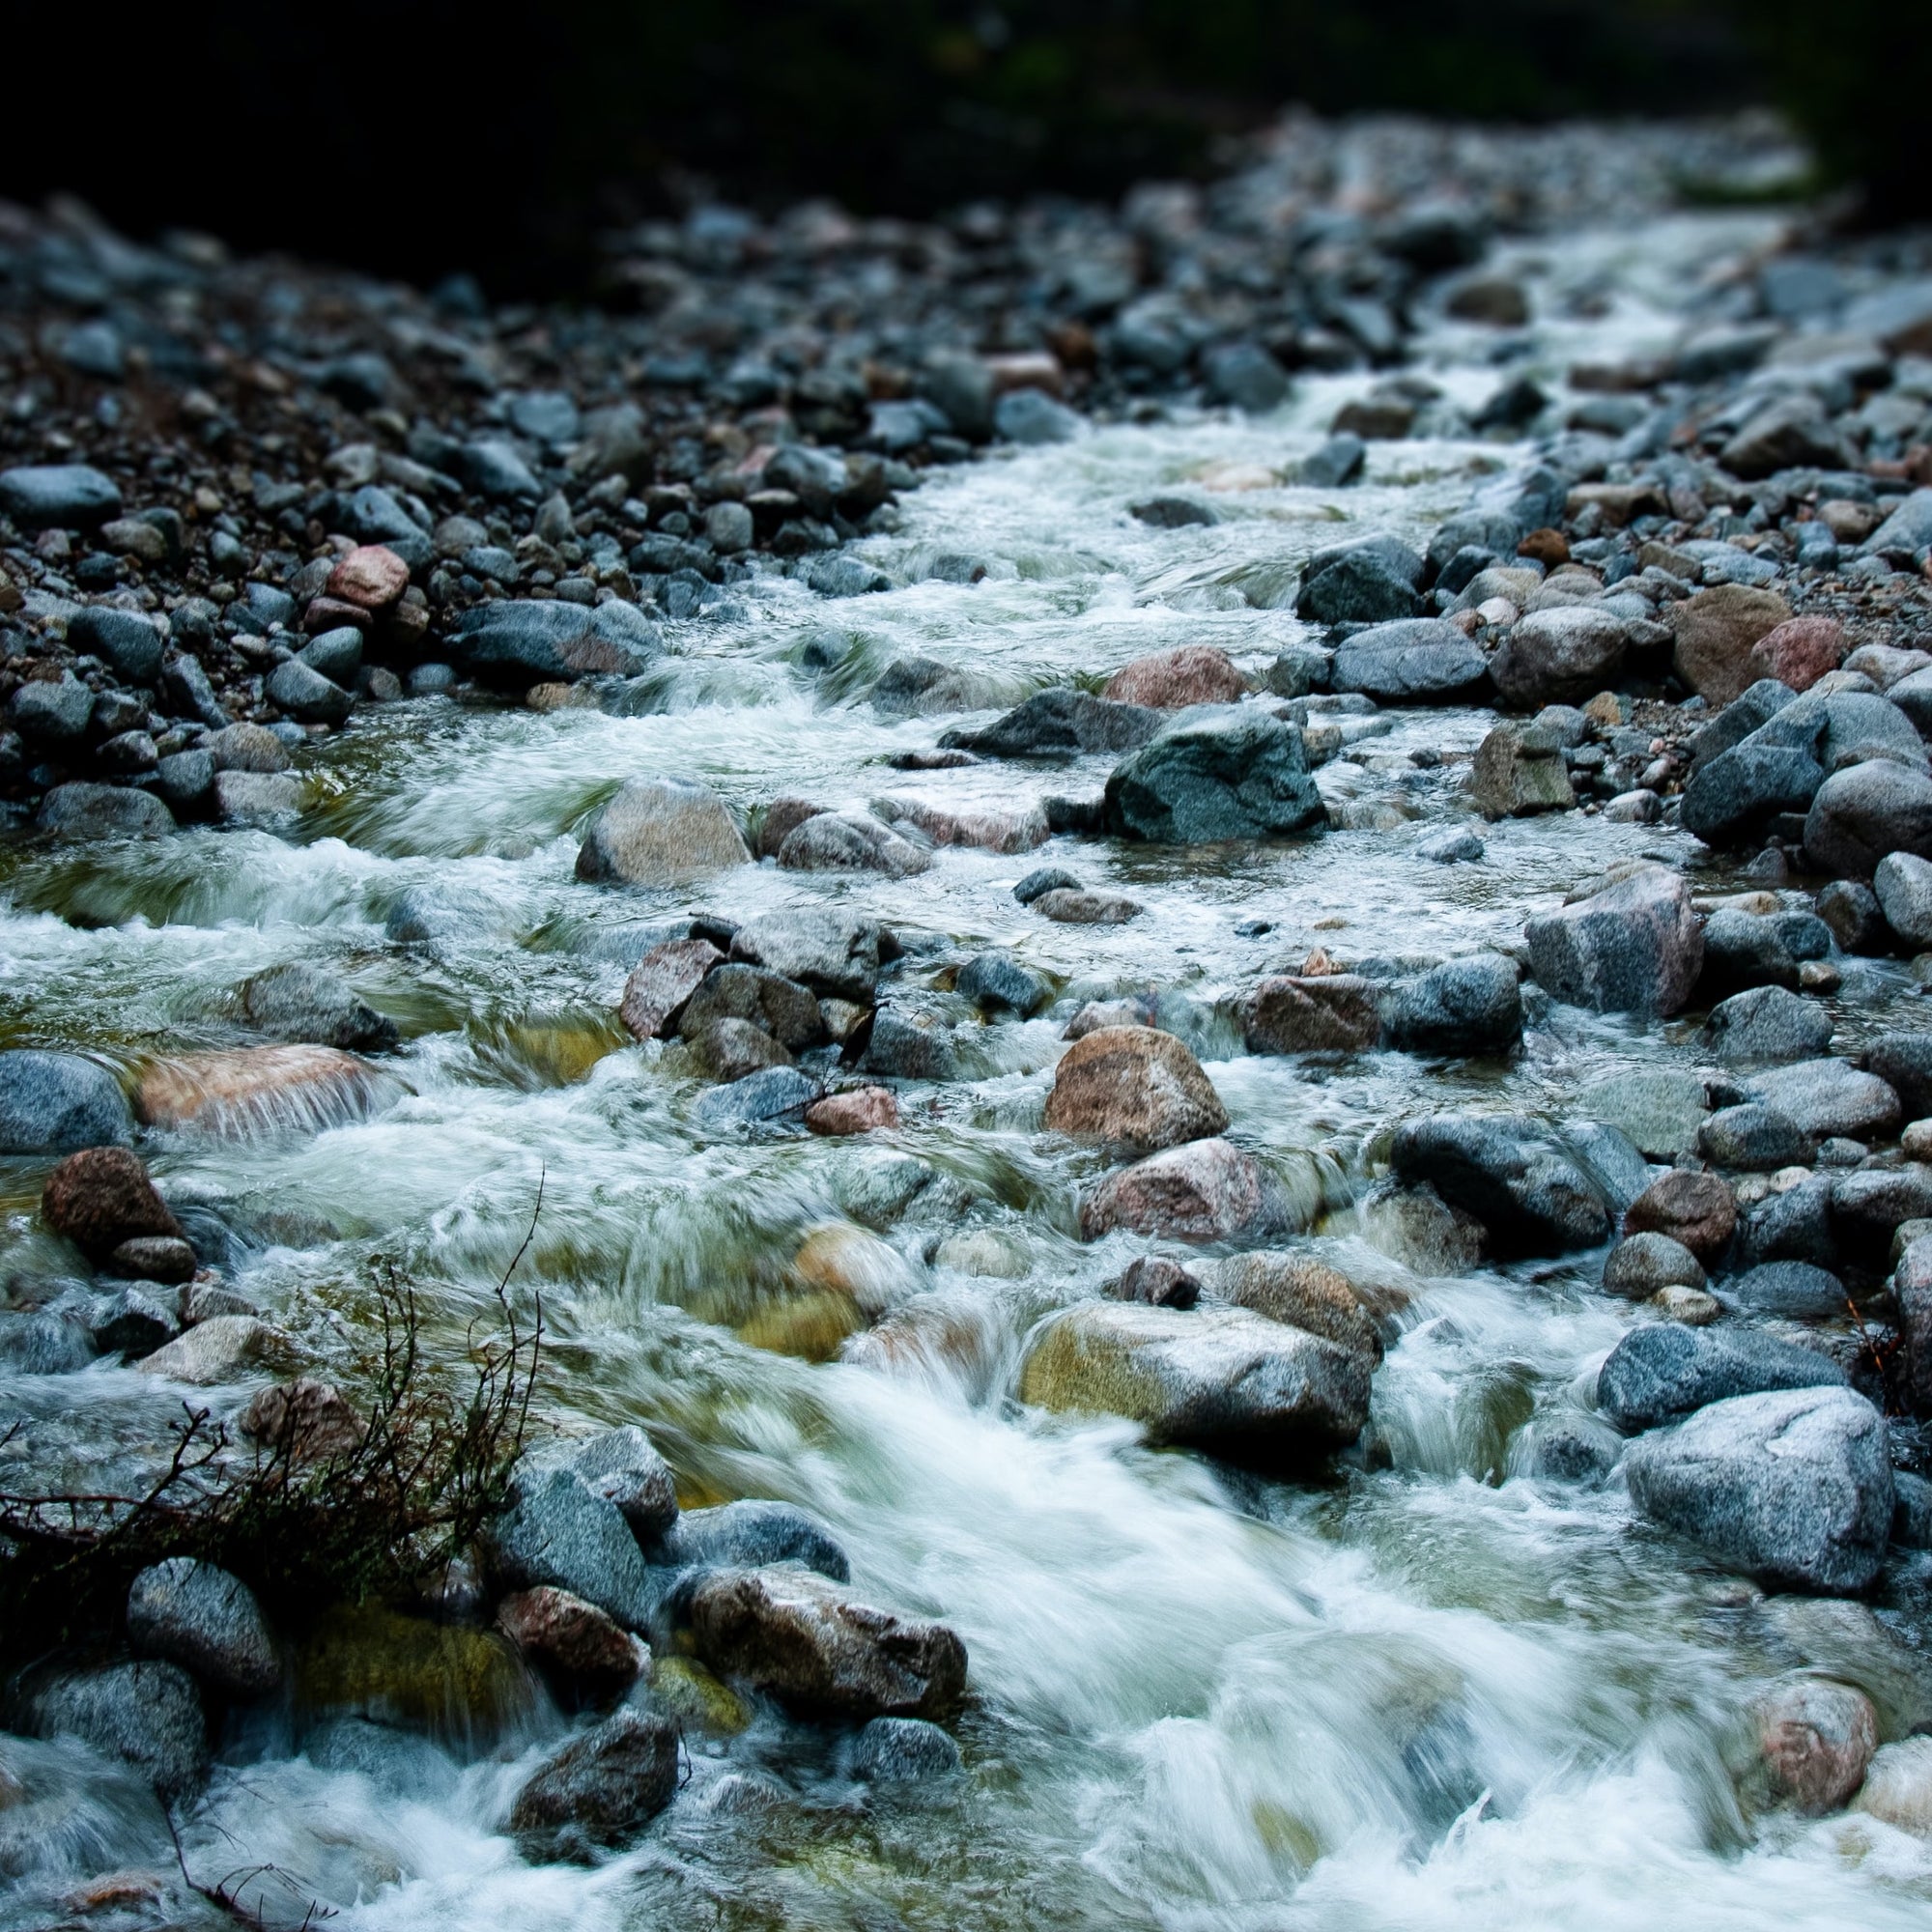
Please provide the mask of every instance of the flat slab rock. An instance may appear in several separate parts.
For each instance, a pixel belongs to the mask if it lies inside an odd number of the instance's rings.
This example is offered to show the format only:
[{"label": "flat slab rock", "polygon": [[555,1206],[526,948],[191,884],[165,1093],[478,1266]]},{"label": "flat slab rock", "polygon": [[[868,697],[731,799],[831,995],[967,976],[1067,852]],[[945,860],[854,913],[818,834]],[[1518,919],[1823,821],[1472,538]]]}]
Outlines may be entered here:
[{"label": "flat slab rock", "polygon": [[399,1076],[344,1050],[303,1043],[192,1054],[151,1064],[141,1074],[133,1094],[135,1111],[143,1125],[166,1130],[206,1132],[230,1138],[287,1129],[316,1131],[371,1116],[408,1092]]},{"label": "flat slab rock", "polygon": [[1145,1426],[1151,1439],[1268,1458],[1326,1451],[1355,1439],[1367,1418],[1372,1360],[1361,1352],[1239,1308],[1181,1310],[1144,1303],[1110,1302],[1072,1309],[1051,1320],[1036,1337],[1021,1372],[1020,1400],[1053,1410],[1119,1414]]}]

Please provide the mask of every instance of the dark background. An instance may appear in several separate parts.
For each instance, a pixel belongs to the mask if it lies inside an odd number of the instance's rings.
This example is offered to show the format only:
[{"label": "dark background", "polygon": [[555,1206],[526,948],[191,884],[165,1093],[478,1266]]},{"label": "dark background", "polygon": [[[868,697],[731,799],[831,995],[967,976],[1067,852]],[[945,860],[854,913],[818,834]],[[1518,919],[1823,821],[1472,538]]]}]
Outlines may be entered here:
[{"label": "dark background", "polygon": [[1857,0],[559,0],[516,16],[450,0],[335,0],[312,9],[206,0],[188,9],[141,8],[99,16],[37,7],[12,41],[0,192],[27,201],[69,188],[134,234],[175,225],[426,281],[460,267],[498,292],[567,292],[585,283],[594,235],[608,222],[676,207],[698,184],[756,207],[822,193],[861,213],[930,213],[973,198],[1055,190],[1106,197],[1137,179],[1208,172],[1227,140],[1294,99],[1328,113],[1387,106],[1476,120],[1699,113],[1774,100],[1792,110],[1817,142],[1827,182],[1861,184],[1868,216],[1886,220],[1932,207],[1919,128],[1932,64],[1931,7]]}]

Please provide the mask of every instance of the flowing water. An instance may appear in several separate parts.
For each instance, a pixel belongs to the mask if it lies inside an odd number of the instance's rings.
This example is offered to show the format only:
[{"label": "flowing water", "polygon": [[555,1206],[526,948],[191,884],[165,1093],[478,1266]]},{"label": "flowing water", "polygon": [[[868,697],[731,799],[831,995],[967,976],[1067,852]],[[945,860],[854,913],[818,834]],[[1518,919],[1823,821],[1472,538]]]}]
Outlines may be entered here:
[{"label": "flowing water", "polygon": [[[1833,1609],[1779,1609],[1634,1520],[1624,1494],[1529,1478],[1534,1432],[1578,1404],[1630,1314],[1588,1285],[1594,1263],[1428,1278],[1373,1250],[1352,1210],[1386,1128],[1409,1113],[1499,1102],[1563,1118],[1592,1082],[1635,1064],[1696,1064],[1693,1029],[1539,1008],[1511,1065],[1371,1056],[1338,1066],[1244,1056],[1214,1002],[1324,945],[1348,957],[1441,955],[1517,939],[1524,917],[1618,857],[1695,849],[1680,834],[1575,815],[1490,827],[1481,865],[1430,865],[1415,845],[1453,817],[1484,712],[1402,712],[1319,776],[1362,828],[1233,855],[1060,841],[1018,859],[950,847],[907,881],[740,869],[688,893],[613,892],[573,878],[582,818],[627,776],[686,773],[746,810],[789,791],[837,807],[890,795],[1007,807],[1099,786],[1108,761],[909,773],[886,762],[960,720],[882,720],[862,691],[894,657],[916,650],[984,676],[997,703],[1186,640],[1217,643],[1254,671],[1295,637],[1293,567],[1313,550],[1357,530],[1423,537],[1508,450],[1451,440],[1375,444],[1367,482],[1329,494],[1271,482],[1367,378],[1314,379],[1274,417],[1120,426],[942,473],[905,502],[903,531],[861,547],[907,587],[836,604],[778,578],[744,586],[722,614],[669,628],[672,656],[620,716],[409,703],[371,713],[311,758],[311,810],[299,834],[195,831],[160,844],[6,855],[0,1017],[9,1043],[73,1044],[134,1065],[158,1046],[227,1039],[224,994],[253,970],[297,957],[330,965],[404,1027],[403,1092],[375,1113],[154,1149],[162,1184],[251,1232],[234,1282],[327,1359],[354,1338],[374,1256],[408,1266],[451,1358],[545,1200],[520,1287],[544,1289],[552,1409],[648,1428],[692,1501],[781,1496],[818,1513],[848,1548],[862,1594],[956,1628],[972,1658],[963,1781],[916,1799],[846,1782],[832,1743],[768,1716],[729,1742],[694,1737],[689,1785],[635,1849],[596,1868],[526,1865],[497,1828],[519,1781],[565,1721],[538,1702],[505,1734],[463,1744],[354,1726],[297,1735],[266,1717],[232,1734],[184,1841],[197,1878],[271,1861],[291,1876],[249,1894],[292,1922],[318,1897],[353,1927],[1922,1927],[1932,1901],[1932,1852],[1878,1825],[1753,1811],[1735,1793],[1746,1703],[1769,1678],[1833,1642]],[[1081,998],[1150,989],[1201,1052],[1240,1140],[1275,1163],[1319,1239],[1409,1293],[1363,1445],[1321,1484],[1282,1484],[1141,1445],[1129,1426],[1028,1413],[1009,1395],[1024,1336],[1044,1312],[1097,1293],[1139,1244],[1078,1242],[1074,1206],[1102,1164],[1038,1125],[1065,1016]],[[707,1134],[674,1052],[628,1040],[612,1009],[654,923],[830,902],[866,911],[908,938],[908,992],[970,951],[1005,947],[1065,989],[1052,1015],[984,1029],[962,1080],[906,1094],[898,1131],[855,1142]],[[45,1924],[76,1879],[172,1858],[146,1790],[68,1746],[9,1747],[30,1756],[35,1802],[0,1812],[0,1926]],[[1533,250],[1546,296],[1609,290],[1608,313],[1542,327],[1521,368],[1552,380],[1577,356],[1661,343],[1700,272],[1771,234],[1763,218],[1727,215]],[[884,1228],[865,1259],[889,1336],[812,1363],[750,1340],[808,1230],[869,1215]],[[183,1393],[110,1364],[0,1387],[42,1477],[152,1443]],[[1042,860],[1143,902],[1124,927],[1057,927],[1013,903],[1009,887]],[[1473,331],[1433,336],[1423,365],[1454,398],[1477,401],[1499,380]],[[1127,502],[1176,486],[1213,492],[1220,525],[1162,532],[1131,520]],[[40,1164],[4,1167],[10,1269],[34,1264]],[[913,1155],[941,1177],[893,1220]]]}]

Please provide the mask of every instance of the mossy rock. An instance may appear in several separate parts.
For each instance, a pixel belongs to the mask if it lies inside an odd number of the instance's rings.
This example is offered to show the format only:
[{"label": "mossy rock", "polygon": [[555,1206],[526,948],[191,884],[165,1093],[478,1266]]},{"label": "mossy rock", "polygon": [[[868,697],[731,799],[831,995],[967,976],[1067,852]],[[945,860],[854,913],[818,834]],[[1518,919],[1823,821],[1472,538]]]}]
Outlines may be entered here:
[{"label": "mossy rock", "polygon": [[671,1718],[696,1724],[711,1735],[734,1736],[748,1727],[753,1718],[752,1706],[694,1658],[672,1656],[656,1659],[648,1681],[654,1701]]},{"label": "mossy rock", "polygon": [[312,1718],[350,1714],[424,1730],[442,1738],[479,1742],[498,1736],[534,1713],[537,1703],[533,1681],[513,1648],[494,1633],[431,1622],[373,1605],[331,1610],[298,1646],[294,1677],[298,1708]]},{"label": "mossy rock", "polygon": [[848,1337],[867,1326],[865,1316],[849,1294],[834,1289],[776,1294],[738,1327],[739,1337],[750,1345],[813,1362],[834,1359]]}]

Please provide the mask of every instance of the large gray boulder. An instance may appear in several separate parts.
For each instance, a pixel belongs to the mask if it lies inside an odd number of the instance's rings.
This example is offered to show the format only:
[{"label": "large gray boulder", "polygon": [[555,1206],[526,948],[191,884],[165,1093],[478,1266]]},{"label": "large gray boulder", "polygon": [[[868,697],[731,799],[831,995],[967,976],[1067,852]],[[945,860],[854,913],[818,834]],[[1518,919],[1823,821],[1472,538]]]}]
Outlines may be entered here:
[{"label": "large gray boulder", "polygon": [[1703,963],[1703,939],[1688,888],[1680,877],[1659,867],[1644,867],[1579,901],[1531,919],[1524,929],[1534,977],[1555,999],[1603,1011],[1627,1011],[1664,1015],[1676,1012],[1689,1001]]},{"label": "large gray boulder", "polygon": [[575,869],[580,880],[652,886],[685,885],[722,869],[750,862],[750,854],[734,818],[715,792],[695,781],[672,778],[629,780],[588,821]]},{"label": "large gray boulder", "polygon": [[657,630],[637,607],[616,600],[591,608],[563,601],[495,600],[466,612],[451,637],[452,654],[480,679],[515,688],[597,675],[633,676],[642,671],[663,653]]},{"label": "large gray boulder", "polygon": [[1395,981],[1377,992],[1384,1044],[1401,1050],[1434,1054],[1492,1054],[1508,1052],[1522,1037],[1522,1008],[1517,963],[1501,954],[1486,953],[1449,961],[1414,978]]},{"label": "large gray boulder", "polygon": [[1380,700],[1406,702],[1449,701],[1473,695],[1489,681],[1489,662],[1480,647],[1457,626],[1441,618],[1406,618],[1371,626],[1349,637],[1336,650],[1330,678],[1334,691],[1360,693]]},{"label": "large gray boulder", "polygon": [[210,1563],[185,1556],[169,1558],[137,1574],[130,1586],[127,1607],[128,1639],[137,1652],[181,1666],[223,1692],[243,1697],[265,1694],[281,1682],[282,1668],[274,1640],[253,1592],[239,1578]]},{"label": "large gray boulder", "polygon": [[1154,842],[1187,843],[1262,838],[1319,830],[1325,824],[1325,810],[1308,768],[1301,734],[1261,710],[1231,710],[1182,718],[1116,768],[1106,783],[1104,815],[1110,833]]},{"label": "large gray boulder", "polygon": [[562,1470],[577,1478],[595,1494],[615,1507],[638,1538],[646,1539],[668,1533],[678,1519],[674,1478],[668,1465],[644,1432],[635,1425],[624,1425],[536,1446],[526,1454],[520,1468],[535,1473]]},{"label": "large gray boulder", "polygon": [[764,915],[741,924],[731,939],[731,958],[761,966],[822,996],[869,1004],[875,994],[883,946],[889,943],[878,922],[833,908],[810,908]]},{"label": "large gray boulder", "polygon": [[204,1777],[211,1757],[206,1719],[194,1679],[175,1663],[142,1660],[91,1670],[56,1673],[33,1687],[23,1700],[26,1726],[41,1738],[74,1737],[101,1753],[125,1760],[150,1781],[163,1800],[171,1801],[190,1793]]},{"label": "large gray boulder", "polygon": [[1818,1058],[1828,1049],[1833,1029],[1832,1017],[1822,1004],[1777,985],[1759,985],[1730,997],[1712,1009],[1705,1030],[1705,1039],[1721,1062],[1745,1065]]},{"label": "large gray boulder", "polygon": [[133,1121],[130,1107],[117,1080],[104,1066],[76,1054],[32,1049],[0,1051],[0,1153],[62,1152],[86,1147],[127,1145],[132,1138]]},{"label": "large gray boulder", "polygon": [[177,823],[166,804],[153,794],[133,788],[72,781],[51,788],[43,798],[34,819],[37,828],[57,838],[91,840],[114,838],[159,837],[176,831]]},{"label": "large gray boulder", "polygon": [[293,961],[257,973],[237,989],[242,1015],[260,1033],[282,1041],[318,1044],[357,1051],[385,1051],[395,1047],[400,1037],[395,1022],[368,1006],[338,977],[307,962]]},{"label": "large gray boulder", "polygon": [[550,1584],[594,1604],[630,1630],[646,1626],[656,1596],[636,1536],[618,1506],[569,1467],[539,1464],[518,1470],[509,1510],[494,1523],[488,1541],[492,1567],[504,1586],[521,1590]]},{"label": "large gray boulder", "polygon": [[1708,1405],[1679,1425],[1640,1436],[1626,1453],[1624,1464],[1633,1499],[1647,1520],[1699,1542],[1726,1562],[1776,1582],[1837,1595],[1861,1593],[1877,1577],[1890,1529],[1895,1493],[1884,1418],[1870,1403],[1844,1387],[1820,1387],[1745,1395]]},{"label": "large gray boulder", "polygon": [[1820,1058],[1775,1067],[1752,1075],[1747,1091],[1751,1098],[1790,1118],[1802,1131],[1812,1137],[1844,1136],[1861,1139],[1892,1131],[1900,1122],[1898,1094],[1882,1079],[1834,1058]]},{"label": "large gray boulder", "polygon": [[704,1567],[761,1568],[780,1563],[798,1563],[840,1584],[851,1579],[847,1554],[821,1523],[799,1507],[780,1501],[751,1498],[686,1513],[662,1536],[645,1547],[653,1565],[679,1568]]},{"label": "large gray boulder", "polygon": [[1020,1400],[1052,1410],[1122,1415],[1145,1426],[1150,1438],[1273,1462],[1319,1454],[1353,1441],[1367,1419],[1372,1359],[1355,1350],[1240,1308],[1180,1310],[1148,1304],[1107,1302],[1077,1307],[1052,1319],[1036,1335],[1021,1370]]},{"label": "large gray boulder", "polygon": [[1825,1355],[1741,1326],[1695,1328],[1665,1321],[1634,1329],[1625,1336],[1599,1372],[1597,1397],[1600,1409],[1627,1435],[1648,1430],[1722,1400],[1765,1391],[1845,1385],[1844,1372]]},{"label": "large gray boulder", "polygon": [[1835,772],[1826,779],[1811,801],[1805,823],[1804,841],[1806,855],[1820,869],[1839,876],[1870,880],[1882,859],[1895,850],[1932,858],[1932,778],[1890,759],[1874,759]]},{"label": "large gray boulder", "polygon": [[1492,1250],[1498,1254],[1551,1254],[1597,1245],[1610,1234],[1609,1215],[1600,1187],[1541,1123],[1521,1115],[1447,1115],[1403,1123],[1392,1140],[1389,1158],[1396,1178],[1406,1184],[1429,1183],[1448,1206],[1472,1215],[1488,1229]]}]

